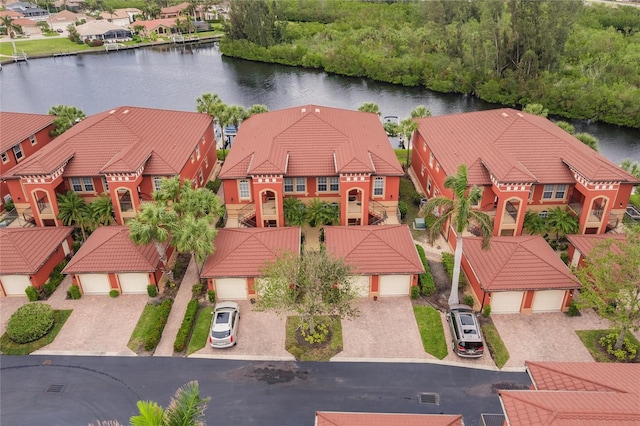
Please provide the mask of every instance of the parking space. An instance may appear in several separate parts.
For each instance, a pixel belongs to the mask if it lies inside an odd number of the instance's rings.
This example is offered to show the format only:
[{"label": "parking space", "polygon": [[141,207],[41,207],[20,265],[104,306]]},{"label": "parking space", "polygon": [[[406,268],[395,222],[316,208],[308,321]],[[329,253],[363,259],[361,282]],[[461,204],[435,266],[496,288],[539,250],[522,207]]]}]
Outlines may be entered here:
[{"label": "parking space", "polygon": [[504,368],[524,368],[524,360],[572,362],[593,362],[593,359],[575,332],[577,330],[607,329],[611,326],[608,321],[601,318],[592,310],[587,309],[582,312],[581,316],[570,317],[563,313],[540,313],[525,315],[520,314],[498,315],[492,315],[493,322],[506,346],[510,356]]},{"label": "parking space", "polygon": [[241,313],[237,344],[231,348],[221,349],[213,349],[208,344],[190,357],[206,358],[270,360],[294,360],[293,356],[285,350],[285,336],[286,314],[278,315],[272,311],[257,312],[249,301],[238,301]]}]

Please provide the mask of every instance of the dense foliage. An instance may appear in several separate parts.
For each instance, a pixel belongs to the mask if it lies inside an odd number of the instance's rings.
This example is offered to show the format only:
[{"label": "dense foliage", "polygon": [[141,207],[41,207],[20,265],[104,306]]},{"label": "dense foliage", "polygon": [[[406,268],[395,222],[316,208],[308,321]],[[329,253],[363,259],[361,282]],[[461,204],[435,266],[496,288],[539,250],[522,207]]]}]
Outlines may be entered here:
[{"label": "dense foliage", "polygon": [[[434,1],[380,2],[278,0],[274,2],[234,2],[226,39],[221,44],[222,54],[253,60],[314,68],[349,76],[363,77],[408,86],[424,86],[434,91],[472,94],[490,102],[516,106],[536,102],[546,105],[549,113],[574,118],[597,120],[627,126],[640,127],[640,41],[640,9],[631,6],[614,8],[594,4],[586,6],[577,0],[564,1],[484,0],[469,2]],[[251,22],[260,22],[260,26],[251,26]]]},{"label": "dense foliage", "polygon": [[417,244],[415,245],[424,268],[425,272],[419,275],[420,293],[425,296],[431,296],[435,291],[435,284],[434,279],[431,273],[429,265],[423,247]]},{"label": "dense foliage", "polygon": [[11,316],[7,324],[6,333],[12,341],[22,344],[28,343],[36,340],[44,336],[54,326],[54,312],[50,305],[39,303],[29,303],[17,309]]},{"label": "dense foliage", "polygon": [[186,346],[189,337],[191,333],[198,309],[199,305],[198,300],[193,299],[189,301],[189,302],[181,325],[176,336],[175,342],[173,347],[175,352],[183,352]]}]

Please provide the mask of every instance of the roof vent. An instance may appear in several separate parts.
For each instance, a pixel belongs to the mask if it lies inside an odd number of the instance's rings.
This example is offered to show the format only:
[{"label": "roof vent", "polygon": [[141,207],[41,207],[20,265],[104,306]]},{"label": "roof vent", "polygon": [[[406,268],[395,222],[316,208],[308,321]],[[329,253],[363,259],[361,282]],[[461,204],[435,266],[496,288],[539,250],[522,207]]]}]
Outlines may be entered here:
[{"label": "roof vent", "polygon": [[517,114],[519,117],[523,117],[523,113],[522,115],[519,111]]},{"label": "roof vent", "polygon": [[122,114],[126,114],[130,111],[127,109],[123,111]]},{"label": "roof vent", "polygon": [[315,111],[316,113],[320,113],[320,109],[318,108],[316,108]]},{"label": "roof vent", "polygon": [[502,112],[501,115],[505,118],[509,117],[507,116],[509,115],[505,112]]},{"label": "roof vent", "polygon": [[306,108],[302,108],[301,111],[301,113],[306,113]]},{"label": "roof vent", "polygon": [[109,110],[109,114],[113,114],[117,111],[114,109],[110,111]]}]

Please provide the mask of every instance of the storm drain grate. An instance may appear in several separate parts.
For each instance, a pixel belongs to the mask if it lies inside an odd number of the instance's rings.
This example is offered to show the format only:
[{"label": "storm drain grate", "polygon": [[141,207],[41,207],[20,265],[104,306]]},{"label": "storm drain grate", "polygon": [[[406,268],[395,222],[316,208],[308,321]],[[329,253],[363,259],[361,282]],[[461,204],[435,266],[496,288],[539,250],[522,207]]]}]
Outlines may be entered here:
[{"label": "storm drain grate", "polygon": [[436,393],[420,393],[418,396],[419,403],[424,404],[440,405],[439,404],[439,395]]},{"label": "storm drain grate", "polygon": [[49,386],[49,388],[45,391],[48,393],[61,393],[65,385],[59,384],[53,384]]}]

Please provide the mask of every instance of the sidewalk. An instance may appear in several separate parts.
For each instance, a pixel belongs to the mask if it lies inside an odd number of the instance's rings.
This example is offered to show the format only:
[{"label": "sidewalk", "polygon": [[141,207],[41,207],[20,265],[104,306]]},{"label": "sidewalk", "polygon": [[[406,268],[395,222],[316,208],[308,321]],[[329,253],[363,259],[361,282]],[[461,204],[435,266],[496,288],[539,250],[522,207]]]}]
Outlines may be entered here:
[{"label": "sidewalk", "polygon": [[173,346],[178,331],[183,321],[187,306],[192,297],[192,285],[199,282],[199,278],[195,259],[192,257],[173,303],[171,311],[161,339],[154,353],[154,356],[174,356]]}]

